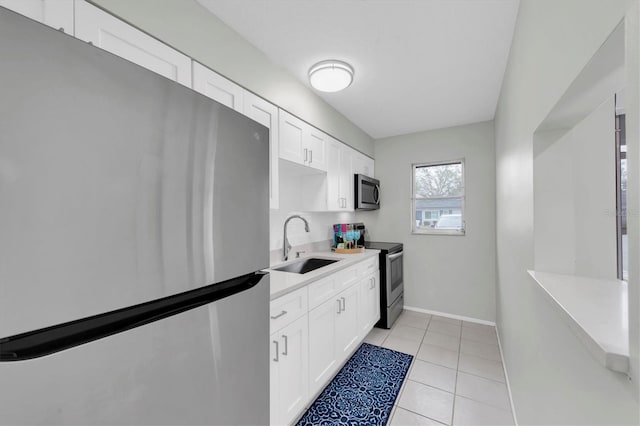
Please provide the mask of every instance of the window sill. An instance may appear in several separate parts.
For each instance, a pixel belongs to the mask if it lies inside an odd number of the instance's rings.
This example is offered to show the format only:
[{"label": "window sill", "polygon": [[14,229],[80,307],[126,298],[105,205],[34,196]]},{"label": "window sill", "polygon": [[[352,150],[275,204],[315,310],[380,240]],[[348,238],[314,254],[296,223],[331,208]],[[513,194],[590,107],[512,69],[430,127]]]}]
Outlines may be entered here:
[{"label": "window sill", "polygon": [[412,234],[415,235],[438,235],[459,236],[464,236],[466,231],[462,230],[435,230],[431,229],[433,230],[412,230]]},{"label": "window sill", "polygon": [[628,286],[626,282],[618,280],[608,280],[535,271],[529,270],[529,274],[544,291],[545,296],[565,319],[570,328],[602,365],[611,370],[618,372],[627,373],[629,368]]}]

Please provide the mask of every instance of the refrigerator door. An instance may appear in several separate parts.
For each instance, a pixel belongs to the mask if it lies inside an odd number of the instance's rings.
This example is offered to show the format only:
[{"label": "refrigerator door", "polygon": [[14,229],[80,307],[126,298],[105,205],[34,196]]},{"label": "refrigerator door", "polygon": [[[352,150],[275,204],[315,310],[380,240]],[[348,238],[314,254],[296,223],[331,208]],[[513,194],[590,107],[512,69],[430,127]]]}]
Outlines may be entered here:
[{"label": "refrigerator door", "polygon": [[137,328],[45,357],[24,361],[0,363],[0,425],[266,425],[269,421],[269,361],[268,336],[269,276],[265,275],[261,282],[249,290],[202,307]]},{"label": "refrigerator door", "polygon": [[7,336],[81,318],[175,294],[269,267],[268,218],[268,129],[234,111],[165,78],[66,35],[0,8],[0,192],[0,337]]},{"label": "refrigerator door", "polygon": [[[78,40],[0,8],[0,243],[0,339],[189,291],[268,267],[268,129],[182,86]],[[268,312],[269,295],[268,276],[251,289],[189,311],[40,358],[0,363],[0,424],[265,424],[268,420]]]}]

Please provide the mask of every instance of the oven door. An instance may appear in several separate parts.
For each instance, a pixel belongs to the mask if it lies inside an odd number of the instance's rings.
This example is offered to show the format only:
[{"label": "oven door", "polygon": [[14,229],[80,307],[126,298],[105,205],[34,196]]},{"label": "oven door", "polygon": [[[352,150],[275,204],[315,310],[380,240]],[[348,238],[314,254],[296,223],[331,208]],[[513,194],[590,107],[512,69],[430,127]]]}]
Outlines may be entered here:
[{"label": "oven door", "polygon": [[387,303],[389,307],[396,299],[403,294],[403,251],[386,255],[386,281]]}]

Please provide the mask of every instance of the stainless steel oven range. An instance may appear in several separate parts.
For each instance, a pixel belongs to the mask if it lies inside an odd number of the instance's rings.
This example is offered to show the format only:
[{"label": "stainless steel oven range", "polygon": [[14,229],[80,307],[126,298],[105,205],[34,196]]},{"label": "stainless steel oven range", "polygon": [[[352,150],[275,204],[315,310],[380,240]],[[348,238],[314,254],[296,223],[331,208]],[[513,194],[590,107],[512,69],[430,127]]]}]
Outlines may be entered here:
[{"label": "stainless steel oven range", "polygon": [[365,241],[365,247],[369,249],[375,249],[380,250],[380,305],[381,317],[376,327],[389,329],[393,324],[403,310],[404,301],[403,294],[403,243],[397,243]]}]

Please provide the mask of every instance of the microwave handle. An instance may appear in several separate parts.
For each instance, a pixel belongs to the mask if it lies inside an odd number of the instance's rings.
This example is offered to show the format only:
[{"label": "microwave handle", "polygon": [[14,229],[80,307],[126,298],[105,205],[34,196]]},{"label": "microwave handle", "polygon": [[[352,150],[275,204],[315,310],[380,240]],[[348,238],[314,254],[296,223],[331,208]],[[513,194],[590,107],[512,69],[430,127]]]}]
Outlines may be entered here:
[{"label": "microwave handle", "polygon": [[374,198],[375,204],[379,205],[380,203],[380,186],[376,184],[374,190]]}]

